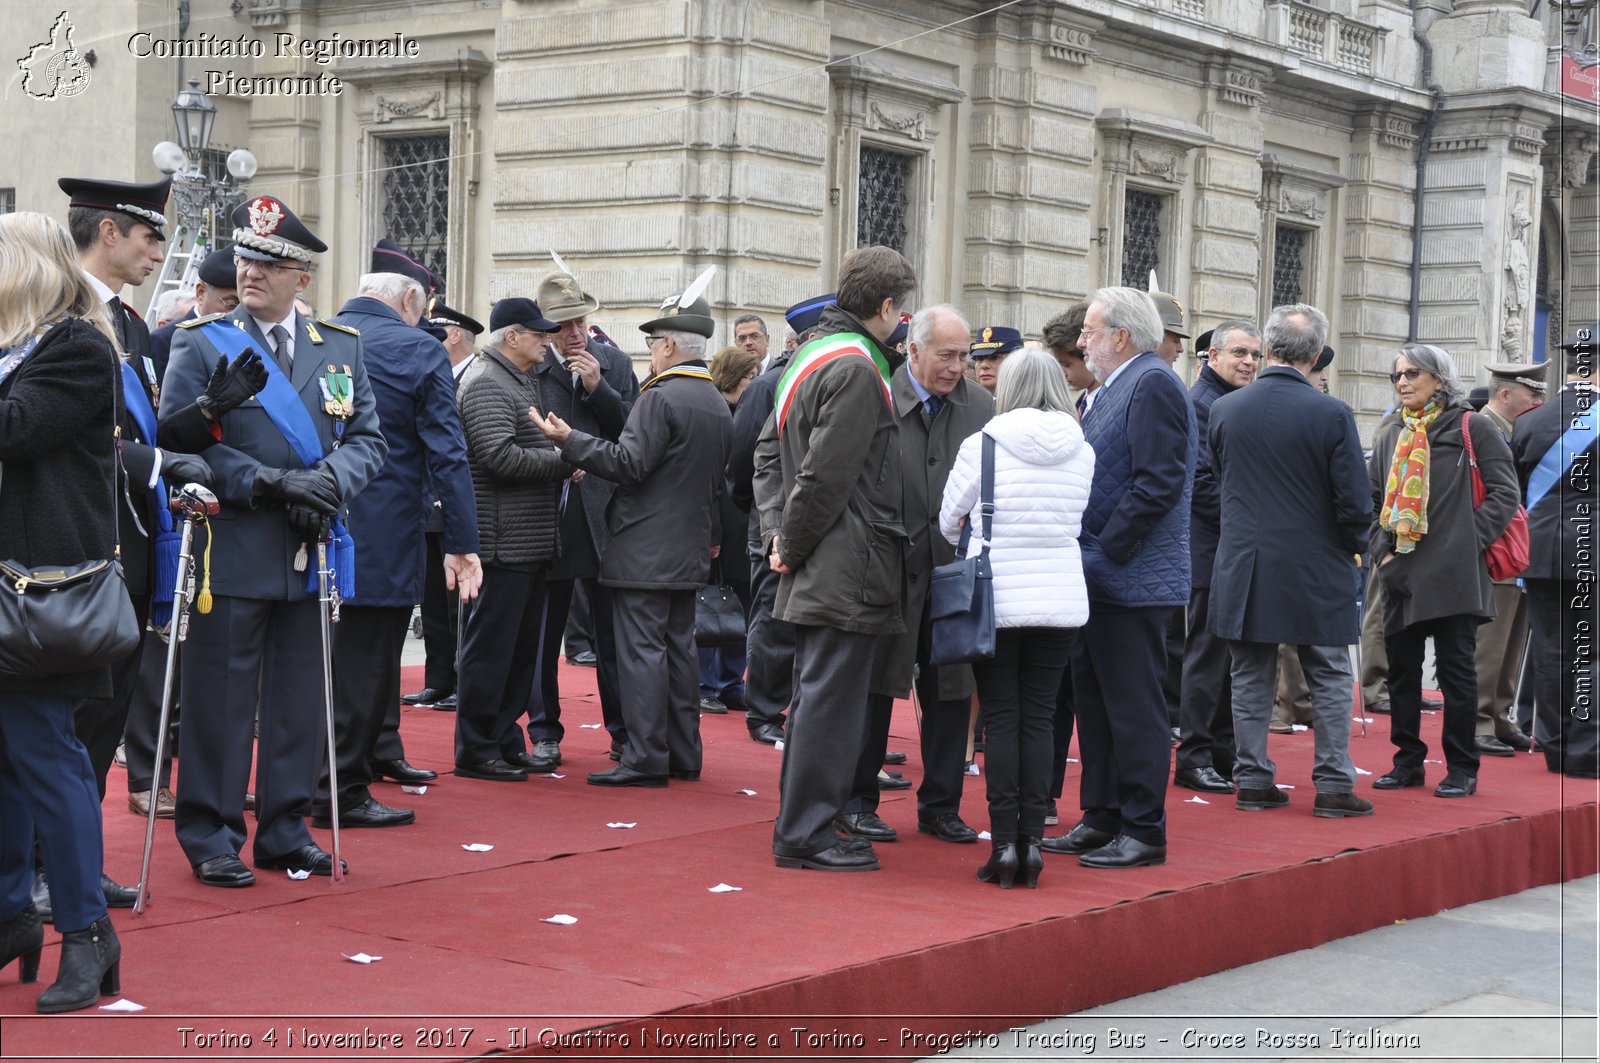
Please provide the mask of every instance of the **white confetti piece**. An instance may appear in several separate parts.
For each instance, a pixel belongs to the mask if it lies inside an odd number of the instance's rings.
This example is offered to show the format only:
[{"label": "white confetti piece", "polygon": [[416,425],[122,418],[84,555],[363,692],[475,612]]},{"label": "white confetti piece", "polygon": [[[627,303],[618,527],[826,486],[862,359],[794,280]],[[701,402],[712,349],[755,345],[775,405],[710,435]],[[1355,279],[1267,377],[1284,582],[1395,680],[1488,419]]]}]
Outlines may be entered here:
[{"label": "white confetti piece", "polygon": [[1358,767],[1354,767],[1355,773],[1358,775],[1371,775],[1374,774],[1370,771],[1365,770]]},{"label": "white confetti piece", "polygon": [[1294,784],[1285,784],[1279,783],[1275,786],[1280,790],[1292,790],[1296,788]]},{"label": "white confetti piece", "polygon": [[493,845],[482,843],[470,843],[460,846],[465,850],[469,852],[488,852],[494,849]]},{"label": "white confetti piece", "polygon": [[977,776],[981,775],[981,771],[976,763],[971,763],[966,766],[965,774],[969,776]]},{"label": "white confetti piece", "polygon": [[747,788],[735,791],[736,794],[747,796],[756,796],[758,792]]},{"label": "white confetti piece", "polygon": [[1374,722],[1374,718],[1370,717],[1357,716],[1353,718],[1353,722],[1360,723],[1370,723]]},{"label": "white confetti piece", "polygon": [[978,837],[981,840],[992,840],[992,834],[988,831],[980,831]]},{"label": "white confetti piece", "polygon": [[1185,803],[1191,803],[1204,805],[1208,805],[1210,802],[1202,798],[1196,796],[1188,799]]},{"label": "white confetti piece", "polygon": [[299,881],[304,880],[309,878],[312,873],[308,870],[298,870],[290,869],[286,871],[288,879]]},{"label": "white confetti piece", "polygon": [[1432,759],[1425,759],[1424,763],[1429,764],[1441,764],[1444,762],[1442,760]]},{"label": "white confetti piece", "polygon": [[580,729],[600,729],[603,725],[600,723],[592,723],[590,724],[581,724]]},{"label": "white confetti piece", "polygon": [[539,921],[557,925],[574,925],[578,920],[574,917],[567,914],[557,914]]},{"label": "white confetti piece", "polygon": [[782,751],[785,747],[785,743],[781,738],[774,743],[774,749],[778,751]]},{"label": "white confetti piece", "polygon": [[563,779],[567,776],[562,773],[536,773],[533,777],[538,778]]},{"label": "white confetti piece", "polygon": [[725,893],[742,891],[742,887],[733,886],[725,883],[719,883],[718,885],[708,888],[708,892],[715,893]]},{"label": "white confetti piece", "polygon": [[426,785],[414,786],[404,784],[401,788],[403,792],[418,795],[422,795],[426,793],[428,788]]},{"label": "white confetti piece", "polygon": [[380,956],[372,956],[362,952],[355,954],[342,954],[346,959],[359,964],[369,964],[380,961],[384,958]]},{"label": "white confetti piece", "polygon": [[605,825],[612,829],[631,829],[637,827],[637,822],[610,822]]},{"label": "white confetti piece", "polygon": [[124,997],[112,1003],[100,1006],[99,1010],[111,1012],[135,1012],[145,1010],[145,1006],[131,1001]]},{"label": "white confetti piece", "polygon": [[1299,724],[1291,724],[1292,732],[1303,732],[1309,730],[1309,725]]},{"label": "white confetti piece", "polygon": [[1070,757],[1066,758],[1066,763],[1079,763],[1079,758]]}]

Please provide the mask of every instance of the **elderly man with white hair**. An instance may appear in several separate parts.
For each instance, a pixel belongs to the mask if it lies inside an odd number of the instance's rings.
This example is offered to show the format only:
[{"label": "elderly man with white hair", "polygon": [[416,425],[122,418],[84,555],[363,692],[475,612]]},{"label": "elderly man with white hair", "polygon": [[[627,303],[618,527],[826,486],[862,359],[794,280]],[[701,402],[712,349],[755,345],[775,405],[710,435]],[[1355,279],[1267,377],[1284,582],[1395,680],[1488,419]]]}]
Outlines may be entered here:
[{"label": "elderly man with white hair", "polygon": [[[464,436],[449,361],[442,344],[419,328],[435,280],[429,270],[386,239],[372,252],[371,271],[360,278],[357,297],[346,303],[334,321],[360,331],[382,431],[390,449],[386,460],[367,487],[350,501],[350,525],[360,537],[355,594],[343,603],[340,622],[333,627],[334,705],[337,728],[338,794],[329,795],[325,778],[313,807],[313,825],[330,823],[329,800],[337,799],[341,827],[390,827],[414,822],[414,812],[389,806],[373,797],[369,785],[385,778],[412,785],[436,778],[435,772],[408,765],[398,735],[401,655],[413,605],[421,599],[425,553],[424,528],[436,491],[442,502],[445,582],[465,599],[475,596],[481,576],[477,522]],[[385,731],[385,716],[395,716],[392,730]]]}]

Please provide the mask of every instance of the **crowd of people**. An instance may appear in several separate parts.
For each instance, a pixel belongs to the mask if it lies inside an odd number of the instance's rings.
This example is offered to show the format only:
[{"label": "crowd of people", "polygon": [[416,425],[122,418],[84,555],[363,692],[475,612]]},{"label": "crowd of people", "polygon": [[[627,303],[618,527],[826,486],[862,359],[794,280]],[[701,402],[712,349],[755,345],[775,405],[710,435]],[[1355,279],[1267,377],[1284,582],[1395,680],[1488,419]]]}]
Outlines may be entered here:
[{"label": "crowd of people", "polygon": [[[1446,350],[1413,342],[1394,352],[1395,404],[1365,456],[1350,408],[1326,393],[1329,321],[1312,305],[1277,306],[1264,323],[1230,320],[1195,339],[1191,382],[1173,368],[1191,341],[1182,305],[1165,293],[1106,286],[1045,324],[1040,342],[942,304],[907,313],[919,279],[901,253],[876,245],[848,253],[832,290],[791,307],[781,345],[758,314],[737,317],[733,344],[707,357],[717,327],[703,275],[644,323],[648,378],[593,322],[602,302],[561,260],[530,295],[496,301],[485,325],[441,302],[437,276],[386,240],[337,315],[317,318],[302,301],[323,243],[283,200],[262,194],[233,211],[233,242],[200,262],[192,303],[155,331],[117,295],[162,262],[168,185],[65,179],[69,226],[27,212],[0,221],[0,556],[27,567],[118,557],[141,636],[128,657],[98,671],[0,677],[0,959],[36,979],[46,921],[63,932],[60,969],[39,1010],[83,1009],[118,987],[120,946],[106,912],[139,896],[103,874],[100,800],[118,743],[126,749],[130,810],[169,819],[196,878],[208,887],[249,888],[261,868],[337,877],[345,868],[310,829],[406,827],[417,814],[378,799],[374,784],[436,779],[406,759],[401,702],[454,711],[456,777],[518,783],[563,764],[559,656],[594,663],[613,766],[587,775],[592,786],[661,788],[701,777],[700,714],[743,712],[752,741],[783,748],[772,852],[778,868],[871,871],[898,831],[878,814],[881,791],[912,787],[887,744],[895,699],[914,696],[921,744],[916,831],[956,845],[979,841],[963,790],[981,748],[991,850],[980,881],[1037,886],[1049,852],[1108,870],[1164,863],[1169,781],[1259,812],[1288,806],[1267,740],[1303,711],[1315,736],[1314,817],[1371,816],[1347,750],[1353,714],[1390,712],[1394,762],[1372,790],[1425,786],[1424,658],[1431,639],[1443,712],[1441,799],[1472,796],[1483,757],[1539,747],[1551,772],[1586,779],[1600,774],[1600,731],[1590,712],[1595,333],[1583,328],[1561,345],[1567,384],[1547,403],[1542,366],[1496,365],[1475,407]],[[940,565],[986,550],[993,577],[994,653],[967,664],[937,663],[929,588]],[[169,490],[192,483],[214,492],[219,512],[193,531],[201,587],[178,658],[174,699],[164,699],[168,649],[182,623]],[[744,643],[696,646],[697,600],[709,585],[730,587],[744,621]],[[1484,553],[1525,518],[1531,544],[1524,571],[1492,580]],[[401,695],[401,652],[418,602],[429,652],[423,689]],[[1058,836],[1065,772],[1074,737],[1082,767],[1076,820]],[[156,758],[164,707],[178,715],[177,773]]]}]

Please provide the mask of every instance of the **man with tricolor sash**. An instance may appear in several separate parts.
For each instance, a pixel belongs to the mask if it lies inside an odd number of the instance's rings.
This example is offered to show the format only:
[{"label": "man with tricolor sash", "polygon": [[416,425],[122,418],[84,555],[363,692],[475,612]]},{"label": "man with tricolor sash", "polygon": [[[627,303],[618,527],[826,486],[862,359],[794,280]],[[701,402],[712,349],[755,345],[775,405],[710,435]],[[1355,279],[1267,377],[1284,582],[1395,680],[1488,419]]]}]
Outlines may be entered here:
[{"label": "man with tricolor sash", "polygon": [[1550,772],[1583,779],[1600,778],[1600,692],[1595,684],[1600,665],[1595,632],[1600,619],[1600,590],[1597,584],[1596,526],[1600,511],[1600,393],[1596,387],[1596,345],[1600,340],[1600,323],[1579,328],[1559,346],[1565,353],[1566,383],[1553,399],[1516,419],[1511,444],[1529,516],[1530,557],[1523,578],[1528,600],[1535,696],[1534,738]]},{"label": "man with tricolor sash", "polygon": [[878,635],[901,633],[905,544],[898,424],[890,392],[890,376],[905,359],[887,342],[900,323],[901,304],[917,284],[913,269],[901,254],[884,246],[853,250],[841,264],[835,305],[824,309],[817,337],[798,351],[778,384],[775,408],[757,447],[754,493],[771,567],[780,577],[774,615],[796,626],[795,685],[782,765],[780,806],[772,847],[778,867],[844,871],[874,870],[879,866],[869,841],[839,838],[833,826],[851,792],[852,778],[869,730],[868,692]]},{"label": "man with tricolor sash", "polygon": [[302,815],[317,789],[325,743],[322,652],[317,587],[316,542],[325,540],[339,595],[354,597],[354,539],[343,523],[344,504],[371,480],[387,456],[357,332],[342,325],[309,318],[295,309],[295,298],[310,285],[310,262],[327,247],[278,198],[259,195],[233,211],[239,305],[233,313],[185,322],[173,342],[162,414],[197,399],[218,359],[254,346],[269,372],[261,393],[221,417],[222,441],[205,451],[222,511],[196,541],[196,552],[209,563],[209,593],[203,585],[182,661],[182,701],[188,708],[180,734],[176,832],[198,878],[206,885],[241,888],[255,879],[238,855],[245,841],[244,796],[250,775],[252,722],[259,712],[254,863],[257,868],[332,874],[332,857],[314,842]]}]

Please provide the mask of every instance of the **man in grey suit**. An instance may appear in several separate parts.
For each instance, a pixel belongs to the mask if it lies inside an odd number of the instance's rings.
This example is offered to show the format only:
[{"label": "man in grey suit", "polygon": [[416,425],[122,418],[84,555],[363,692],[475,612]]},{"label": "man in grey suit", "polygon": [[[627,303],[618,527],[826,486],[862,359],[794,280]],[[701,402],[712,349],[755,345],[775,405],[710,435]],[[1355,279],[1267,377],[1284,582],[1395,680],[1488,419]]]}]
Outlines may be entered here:
[{"label": "man in grey suit", "polygon": [[[528,731],[535,760],[555,766],[561,762],[560,745],[565,730],[560,720],[558,664],[575,582],[581,581],[590,603],[602,714],[616,757],[628,738],[622,715],[610,592],[598,579],[607,536],[604,516],[617,485],[601,475],[575,480],[565,489],[560,519],[560,552],[549,573],[537,675],[530,698]],[[550,355],[531,372],[537,381],[543,410],[560,418],[575,430],[609,442],[617,442],[640,390],[629,359],[622,352],[590,335],[587,318],[601,306],[569,272],[554,272],[542,279],[536,300],[549,320],[561,326],[550,338]]]},{"label": "man in grey suit", "polygon": [[[221,417],[222,442],[206,450],[222,511],[209,524],[210,543],[196,543],[196,557],[210,553],[209,582],[215,605],[193,615],[182,663],[182,701],[191,708],[180,732],[176,833],[199,879],[210,886],[242,887],[255,880],[238,856],[246,837],[244,799],[251,766],[252,723],[259,713],[254,866],[332,875],[332,857],[313,842],[303,817],[319,782],[325,738],[315,547],[355,494],[377,473],[387,454],[356,331],[296,311],[293,300],[310,285],[309,263],[327,247],[279,199],[260,195],[233,211],[240,305],[233,313],[184,323],[174,340],[165,383],[164,415],[198,399],[218,358],[248,343],[271,361],[268,385],[258,396]],[[328,555],[345,554],[343,581],[353,576],[346,540]]]}]

